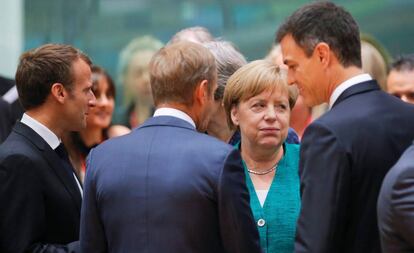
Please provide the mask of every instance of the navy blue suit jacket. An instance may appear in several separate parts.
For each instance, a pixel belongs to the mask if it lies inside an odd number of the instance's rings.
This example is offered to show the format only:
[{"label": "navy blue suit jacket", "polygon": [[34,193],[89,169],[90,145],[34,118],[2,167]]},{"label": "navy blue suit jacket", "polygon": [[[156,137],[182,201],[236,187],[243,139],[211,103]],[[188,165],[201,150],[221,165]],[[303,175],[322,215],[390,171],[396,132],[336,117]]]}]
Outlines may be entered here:
[{"label": "navy blue suit jacket", "polygon": [[110,139],[91,151],[88,157],[81,222],[81,248],[83,252],[141,252],[154,253],[167,252],[171,253],[196,252],[222,252],[233,253],[238,252],[253,253],[260,252],[257,228],[254,223],[249,204],[249,197],[239,153],[232,147],[210,136],[199,133],[188,123],[178,118],[167,116],[152,117],[140,127],[129,134],[118,138]]},{"label": "navy blue suit jacket", "polygon": [[395,166],[389,171],[384,180],[382,186],[378,200],[378,222],[381,239],[382,249],[384,253],[393,253],[414,252],[414,142],[404,153]]},{"label": "navy blue suit jacket", "polygon": [[59,157],[43,139],[34,130],[19,121],[0,148],[0,253],[39,252],[43,253],[50,252],[58,253],[63,252],[79,252],[79,236],[81,201],[80,191],[73,177],[65,170]]},{"label": "navy blue suit jacket", "polygon": [[376,217],[376,204],[382,181],[388,171],[410,144],[414,137],[414,106],[403,102],[396,98],[387,94],[379,89],[376,81],[368,81],[353,86],[344,91],[337,100],[332,109],[308,127],[302,140],[300,159],[300,168],[302,207],[298,221],[295,248],[295,252],[312,252],[323,253],[342,252],[346,253],[357,252],[365,253],[374,252],[380,252],[380,243]]}]

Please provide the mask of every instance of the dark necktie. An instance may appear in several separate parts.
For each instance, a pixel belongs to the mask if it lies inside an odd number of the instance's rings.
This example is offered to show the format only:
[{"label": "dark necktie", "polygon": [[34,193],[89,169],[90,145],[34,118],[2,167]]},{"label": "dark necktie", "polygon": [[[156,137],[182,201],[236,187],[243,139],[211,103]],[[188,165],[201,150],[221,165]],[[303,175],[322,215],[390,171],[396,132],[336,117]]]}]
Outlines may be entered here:
[{"label": "dark necktie", "polygon": [[[74,171],[69,159],[68,154],[63,143],[60,143],[58,147],[55,150],[55,151],[58,155],[66,172],[70,175],[70,177],[74,179]],[[76,185],[76,182],[75,183]]]}]

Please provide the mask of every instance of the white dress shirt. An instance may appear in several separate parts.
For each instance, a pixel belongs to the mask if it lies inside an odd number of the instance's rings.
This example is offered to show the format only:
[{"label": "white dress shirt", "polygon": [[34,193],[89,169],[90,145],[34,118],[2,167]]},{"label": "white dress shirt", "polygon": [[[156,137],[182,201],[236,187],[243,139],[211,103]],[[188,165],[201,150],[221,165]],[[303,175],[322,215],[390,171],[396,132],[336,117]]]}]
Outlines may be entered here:
[{"label": "white dress shirt", "polygon": [[[42,137],[41,138],[45,140],[48,145],[54,150],[58,147],[61,142],[61,140],[49,129],[41,123],[28,115],[25,112],[22,117],[21,122],[29,127]],[[73,172],[73,175],[80,191],[82,198],[83,196],[83,191],[81,186],[75,174]]]},{"label": "white dress shirt", "polygon": [[355,76],[345,81],[336,87],[330,98],[329,103],[329,109],[331,109],[335,102],[344,91],[350,87],[359,83],[367,81],[372,80],[372,77],[368,74],[362,74]]},{"label": "white dress shirt", "polygon": [[153,117],[162,116],[170,116],[178,118],[183,120],[189,123],[195,128],[196,128],[195,124],[193,120],[189,115],[182,111],[172,108],[160,108],[155,110]]}]

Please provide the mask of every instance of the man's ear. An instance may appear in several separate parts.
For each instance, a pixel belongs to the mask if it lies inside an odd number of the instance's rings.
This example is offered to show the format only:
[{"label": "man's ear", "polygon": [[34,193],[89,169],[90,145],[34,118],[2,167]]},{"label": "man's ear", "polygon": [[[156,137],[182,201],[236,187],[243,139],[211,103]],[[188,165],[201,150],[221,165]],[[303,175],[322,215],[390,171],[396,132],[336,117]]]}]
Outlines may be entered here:
[{"label": "man's ear", "polygon": [[60,103],[64,103],[65,99],[68,97],[68,93],[64,86],[60,83],[54,83],[51,87],[51,94],[54,99]]},{"label": "man's ear", "polygon": [[208,86],[208,80],[202,80],[196,87],[194,94],[195,94],[194,98],[196,103],[203,104],[208,100],[209,93]]},{"label": "man's ear", "polygon": [[233,105],[231,109],[230,114],[232,121],[235,126],[239,126],[239,120],[238,109],[237,105]]},{"label": "man's ear", "polygon": [[331,54],[332,52],[329,45],[328,44],[324,42],[321,42],[317,44],[314,49],[314,55],[320,62],[325,67],[329,65],[331,60]]}]

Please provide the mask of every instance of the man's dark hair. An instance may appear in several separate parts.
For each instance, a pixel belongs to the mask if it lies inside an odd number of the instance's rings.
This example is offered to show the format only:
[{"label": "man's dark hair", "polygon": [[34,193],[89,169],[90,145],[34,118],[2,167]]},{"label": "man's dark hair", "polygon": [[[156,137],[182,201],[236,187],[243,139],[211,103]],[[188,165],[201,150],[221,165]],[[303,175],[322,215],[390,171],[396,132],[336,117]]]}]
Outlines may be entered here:
[{"label": "man's dark hair", "polygon": [[291,34],[295,41],[304,51],[307,56],[311,56],[316,45],[321,42],[327,43],[333,51],[340,62],[345,67],[354,66],[361,67],[361,46],[358,25],[349,12],[348,13],[345,9],[330,2],[316,2],[302,7],[289,16],[279,29],[276,35],[276,41],[279,42],[287,35]]},{"label": "man's dark hair", "polygon": [[46,45],[27,51],[21,55],[15,78],[20,102],[25,110],[35,108],[43,104],[50,93],[51,87],[54,83],[61,83],[66,89],[71,90],[73,85],[74,79],[72,68],[73,62],[79,59],[85,61],[88,65],[92,65],[90,58],[79,50],[69,45],[51,44],[44,44]]},{"label": "man's dark hair", "polygon": [[390,67],[390,71],[394,70],[399,72],[402,71],[413,71],[414,69],[414,54],[409,54],[405,55],[402,55],[397,58],[391,65]]}]

